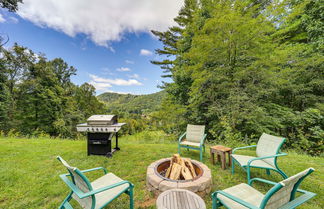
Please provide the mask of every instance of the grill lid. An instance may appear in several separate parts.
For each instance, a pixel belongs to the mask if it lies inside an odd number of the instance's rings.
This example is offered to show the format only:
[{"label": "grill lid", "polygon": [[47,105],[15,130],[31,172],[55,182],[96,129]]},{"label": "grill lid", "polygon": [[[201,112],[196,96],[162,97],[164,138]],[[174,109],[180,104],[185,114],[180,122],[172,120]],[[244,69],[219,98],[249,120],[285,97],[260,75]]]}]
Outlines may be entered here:
[{"label": "grill lid", "polygon": [[87,119],[88,125],[111,125],[117,123],[117,116],[115,115],[93,115],[91,116]]},{"label": "grill lid", "polygon": [[114,115],[94,115],[90,116],[87,120],[88,122],[91,121],[89,122],[94,121],[110,121],[116,116]]}]

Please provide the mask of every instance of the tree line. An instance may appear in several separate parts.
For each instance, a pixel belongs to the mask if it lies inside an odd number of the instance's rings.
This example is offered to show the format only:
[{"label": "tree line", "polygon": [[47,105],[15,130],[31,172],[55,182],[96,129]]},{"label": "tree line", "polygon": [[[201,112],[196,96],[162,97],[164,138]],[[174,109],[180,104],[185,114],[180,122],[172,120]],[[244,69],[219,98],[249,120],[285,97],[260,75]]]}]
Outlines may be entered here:
[{"label": "tree line", "polygon": [[37,136],[41,134],[64,137],[76,137],[76,124],[82,122],[91,115],[104,112],[104,104],[98,101],[95,95],[95,88],[86,82],[79,87],[71,82],[71,76],[76,75],[76,70],[73,66],[69,66],[63,59],[59,58],[48,60],[43,54],[36,54],[31,50],[25,47],[15,44],[10,49],[0,48],[0,122],[0,130],[5,134],[17,134],[29,136]]},{"label": "tree line", "polygon": [[178,24],[165,31],[151,31],[164,44],[162,48],[156,50],[157,55],[161,55],[162,60],[155,60],[151,62],[160,66],[164,71],[164,76],[172,79],[172,83],[164,83],[163,87],[168,93],[168,97],[164,101],[160,113],[155,113],[155,117],[166,123],[162,126],[166,131],[173,132],[184,128],[187,123],[203,124],[207,126],[209,138],[221,141],[228,140],[237,140],[256,141],[262,132],[287,137],[286,146],[306,151],[315,155],[323,153],[324,147],[324,61],[323,57],[324,29],[324,0],[284,0],[280,1],[258,0],[184,0],[185,4],[174,21]]}]

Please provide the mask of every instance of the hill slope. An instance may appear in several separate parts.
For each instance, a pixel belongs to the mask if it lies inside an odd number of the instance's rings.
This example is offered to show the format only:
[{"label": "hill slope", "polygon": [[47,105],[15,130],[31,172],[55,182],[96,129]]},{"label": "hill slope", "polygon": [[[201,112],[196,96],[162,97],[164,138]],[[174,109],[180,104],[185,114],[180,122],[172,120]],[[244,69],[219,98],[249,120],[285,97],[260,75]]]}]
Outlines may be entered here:
[{"label": "hill slope", "polygon": [[121,94],[108,92],[98,95],[98,99],[104,102],[107,106],[107,107],[108,112],[122,111],[124,112],[140,114],[145,113],[149,113],[157,110],[160,106],[163,98],[166,94],[166,92],[165,91],[161,91],[156,93],[144,95]]}]

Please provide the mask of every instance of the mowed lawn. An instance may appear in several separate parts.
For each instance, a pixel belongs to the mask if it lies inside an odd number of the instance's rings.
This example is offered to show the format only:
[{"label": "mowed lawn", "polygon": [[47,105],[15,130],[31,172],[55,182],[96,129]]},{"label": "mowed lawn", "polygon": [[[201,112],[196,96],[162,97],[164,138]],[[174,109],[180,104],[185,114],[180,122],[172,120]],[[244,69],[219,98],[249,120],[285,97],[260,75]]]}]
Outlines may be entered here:
[{"label": "mowed lawn", "polygon": [[[166,140],[164,135],[158,132],[144,132],[136,135],[121,137],[120,142],[121,150],[114,154],[113,158],[108,158],[100,156],[86,156],[86,140],[68,140],[41,138],[33,139],[0,137],[0,209],[19,208],[29,209],[50,208],[57,208],[68,193],[68,188],[59,177],[59,174],[66,173],[64,167],[56,160],[56,156],[59,155],[69,162],[72,166],[76,166],[81,169],[85,169],[102,166],[106,168],[120,177],[135,184],[135,208],[155,208],[155,199],[146,189],[145,183],[146,179],[146,169],[149,164],[156,160],[163,158],[168,157],[177,152],[177,145],[176,141]],[[323,195],[324,195],[324,157],[313,157],[292,152],[288,152],[288,156],[280,158],[278,162],[279,166],[290,176],[309,167],[313,167],[316,171],[307,178],[300,187],[307,190],[317,193],[317,196],[299,208],[319,209],[324,207]],[[213,183],[213,191],[226,188],[246,181],[246,175],[240,167],[236,167],[236,173],[232,176],[229,168],[224,171],[220,169],[220,165],[211,165],[209,155],[209,147],[207,147],[204,157],[204,162],[208,167],[212,169]],[[128,208],[129,201],[128,196],[124,194],[112,202],[107,208],[113,208],[124,209]],[[268,179],[274,181],[280,181],[281,177],[277,174],[273,173],[269,176],[266,175],[264,170],[253,169],[251,175]],[[198,152],[183,150],[182,153],[184,157],[189,157],[195,159],[199,159]],[[86,175],[92,180],[103,174],[100,170]],[[209,194],[204,199],[208,208],[211,208],[211,198]],[[265,191],[269,188],[262,184],[255,184],[255,187],[260,190]]]}]

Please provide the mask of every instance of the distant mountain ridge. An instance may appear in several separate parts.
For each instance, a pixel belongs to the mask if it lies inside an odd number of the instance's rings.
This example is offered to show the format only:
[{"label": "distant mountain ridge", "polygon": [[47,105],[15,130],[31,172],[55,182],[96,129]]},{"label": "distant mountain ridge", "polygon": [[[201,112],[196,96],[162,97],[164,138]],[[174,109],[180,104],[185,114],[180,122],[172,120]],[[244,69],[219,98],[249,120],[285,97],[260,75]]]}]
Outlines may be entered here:
[{"label": "distant mountain ridge", "polygon": [[156,111],[160,106],[163,98],[167,95],[165,91],[161,91],[156,93],[144,95],[121,94],[108,92],[101,94],[97,96],[98,99],[106,104],[108,112],[118,112],[122,111],[125,112],[138,114],[149,113]]}]

